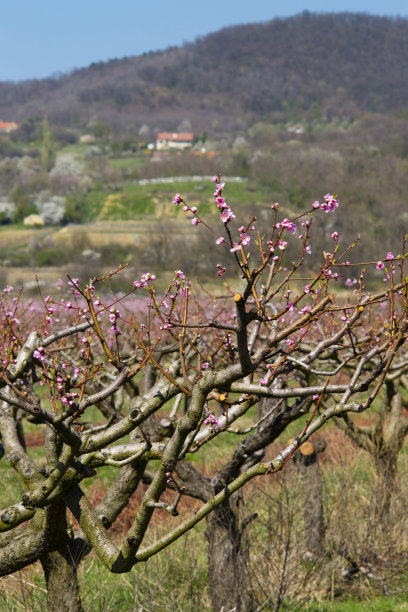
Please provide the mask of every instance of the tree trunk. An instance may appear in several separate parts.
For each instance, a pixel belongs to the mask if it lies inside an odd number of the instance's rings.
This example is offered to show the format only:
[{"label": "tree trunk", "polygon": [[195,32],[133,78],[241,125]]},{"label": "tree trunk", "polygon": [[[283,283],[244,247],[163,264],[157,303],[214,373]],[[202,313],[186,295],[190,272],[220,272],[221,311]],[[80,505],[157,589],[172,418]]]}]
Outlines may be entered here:
[{"label": "tree trunk", "polygon": [[49,612],[83,612],[80,598],[77,571],[79,563],[82,557],[81,552],[83,547],[78,548],[67,532],[68,528],[66,514],[66,505],[58,500],[49,510],[50,514],[48,538],[56,543],[56,549],[43,555],[40,559],[43,569],[47,586],[47,607]]},{"label": "tree trunk", "polygon": [[299,472],[303,487],[303,515],[306,547],[308,555],[314,558],[321,557],[325,549],[325,528],[323,498],[321,471],[317,459],[317,453],[325,449],[325,443],[319,440],[320,446],[317,443],[317,448],[310,442],[305,443],[293,457]]},{"label": "tree trunk", "polygon": [[375,480],[373,498],[373,520],[375,530],[385,531],[387,526],[389,513],[391,506],[391,500],[394,489],[397,469],[398,452],[393,450],[388,450],[378,455],[374,456]]},{"label": "tree trunk", "polygon": [[251,598],[246,580],[245,551],[242,545],[242,535],[239,527],[237,514],[231,507],[228,500],[226,503],[214,509],[207,519],[206,535],[208,543],[208,577],[210,597],[213,612],[251,612]]},{"label": "tree trunk", "polygon": [[77,566],[69,545],[65,545],[55,552],[48,553],[41,559],[47,586],[48,593],[47,598],[47,606],[49,612],[82,612],[83,609],[81,603],[77,575]]}]

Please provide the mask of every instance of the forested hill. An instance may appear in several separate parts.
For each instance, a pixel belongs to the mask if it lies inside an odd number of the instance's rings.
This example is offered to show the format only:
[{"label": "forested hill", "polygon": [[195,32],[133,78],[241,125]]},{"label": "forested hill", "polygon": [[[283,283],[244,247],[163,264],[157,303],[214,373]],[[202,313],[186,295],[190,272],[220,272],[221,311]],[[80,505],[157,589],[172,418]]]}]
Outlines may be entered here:
[{"label": "forested hill", "polygon": [[[169,127],[184,118],[192,120],[195,127],[205,128],[216,120],[232,126],[237,119],[253,121],[262,116],[275,120],[319,119],[326,121],[336,117],[352,119],[366,112],[398,112],[408,107],[408,20],[349,14],[314,14],[304,13],[296,17],[227,28],[185,45],[154,53],[96,64],[55,79],[32,80],[19,83],[0,83],[0,118],[5,121],[47,115],[52,121],[67,125],[84,125],[91,119],[108,120],[111,125],[123,125],[131,119],[135,123],[145,121]],[[180,31],[179,40],[189,34]]]}]

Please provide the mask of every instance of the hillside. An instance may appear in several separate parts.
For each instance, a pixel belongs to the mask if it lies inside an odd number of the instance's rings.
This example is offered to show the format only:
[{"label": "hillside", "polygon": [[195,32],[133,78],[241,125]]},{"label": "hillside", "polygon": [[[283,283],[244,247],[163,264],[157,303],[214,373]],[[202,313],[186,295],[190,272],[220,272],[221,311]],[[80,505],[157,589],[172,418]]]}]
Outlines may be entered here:
[{"label": "hillside", "polygon": [[325,122],[337,117],[351,120],[368,112],[400,112],[408,107],[408,20],[349,14],[314,14],[304,13],[296,17],[227,28],[186,45],[137,57],[131,57],[92,65],[56,79],[32,80],[19,83],[0,83],[0,118],[6,121],[47,115],[52,122],[68,126],[85,126],[89,120],[104,120],[119,130],[130,124],[152,123],[156,126],[174,127],[185,117],[193,121],[194,129],[209,129],[222,122],[223,128],[231,130],[239,123],[251,124],[261,117],[279,121],[315,119]]}]

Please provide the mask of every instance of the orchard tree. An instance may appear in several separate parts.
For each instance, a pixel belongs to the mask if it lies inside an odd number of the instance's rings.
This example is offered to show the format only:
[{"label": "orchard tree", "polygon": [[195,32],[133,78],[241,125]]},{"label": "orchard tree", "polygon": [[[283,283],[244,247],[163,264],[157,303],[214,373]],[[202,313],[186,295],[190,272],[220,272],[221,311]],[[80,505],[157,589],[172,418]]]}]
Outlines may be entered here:
[{"label": "orchard tree", "polygon": [[[7,575],[39,560],[47,581],[49,610],[82,610],[76,570],[91,549],[111,573],[124,573],[171,545],[206,517],[207,527],[210,595],[214,610],[251,607],[242,560],[241,538],[244,526],[239,525],[235,500],[240,489],[255,477],[271,478],[317,430],[332,418],[369,410],[387,380],[405,372],[404,345],[407,332],[407,295],[403,268],[405,253],[358,266],[358,285],[338,302],[335,289],[356,265],[346,260],[351,247],[340,247],[339,234],[332,232],[333,250],[324,254],[320,268],[313,275],[306,261],[311,251],[310,229],[314,214],[335,214],[339,201],[329,193],[294,219],[280,218],[278,204],[271,205],[268,235],[258,232],[255,217],[235,225],[236,216],[224,197],[224,186],[219,175],[213,178],[221,230],[215,230],[177,193],[173,202],[192,218],[192,231],[210,231],[220,258],[216,273],[222,287],[222,295],[207,295],[178,269],[165,292],[155,290],[156,276],[148,272],[141,275],[126,295],[117,296],[105,287],[121,267],[104,277],[95,277],[84,286],[70,276],[66,295],[61,281],[56,294],[31,303],[11,287],[5,287],[2,303],[2,372],[0,380],[0,430],[5,459],[20,478],[25,493],[0,511],[1,548],[0,575]],[[215,440],[230,433],[240,436],[237,445],[210,480],[190,460],[195,455],[207,457]],[[109,533],[136,489],[147,483],[129,529],[120,542]],[[94,478],[101,466],[117,468],[100,503],[92,504],[82,482]],[[26,424],[45,431],[45,464],[36,464],[27,451]],[[298,435],[274,457],[265,460],[264,451],[294,419],[303,419]],[[384,290],[371,293],[365,289],[365,270],[370,264],[386,271]],[[175,523],[156,539],[147,531],[154,513],[169,512]],[[203,501],[197,512],[177,518],[185,495]],[[298,241],[298,255],[294,262],[287,259],[288,241]],[[234,257],[228,270],[223,263],[223,254]]]}]

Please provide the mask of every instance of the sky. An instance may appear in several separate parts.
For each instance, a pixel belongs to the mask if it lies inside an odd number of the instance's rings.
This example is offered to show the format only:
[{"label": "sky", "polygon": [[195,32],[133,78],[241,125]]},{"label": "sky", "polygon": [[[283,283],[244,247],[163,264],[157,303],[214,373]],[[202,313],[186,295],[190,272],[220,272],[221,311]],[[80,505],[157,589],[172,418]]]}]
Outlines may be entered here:
[{"label": "sky", "polygon": [[12,81],[53,76],[87,66],[94,62],[136,55],[194,41],[198,37],[231,25],[265,21],[275,18],[295,15],[305,10],[312,12],[360,12],[379,15],[408,17],[408,3],[404,0],[390,0],[386,3],[378,0],[286,0],[282,3],[269,0],[51,0],[1,0],[0,71],[0,81]]}]

